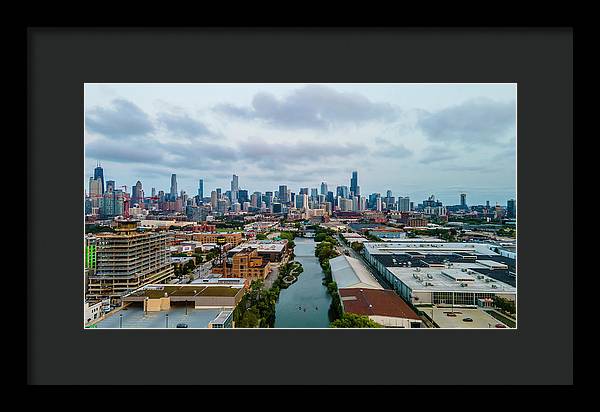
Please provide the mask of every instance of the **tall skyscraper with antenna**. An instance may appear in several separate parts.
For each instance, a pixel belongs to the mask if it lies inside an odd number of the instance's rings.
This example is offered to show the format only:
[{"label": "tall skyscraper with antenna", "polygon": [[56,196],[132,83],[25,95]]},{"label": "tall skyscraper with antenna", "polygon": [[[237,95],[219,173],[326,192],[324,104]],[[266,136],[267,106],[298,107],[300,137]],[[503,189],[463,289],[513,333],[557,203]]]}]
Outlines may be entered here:
[{"label": "tall skyscraper with antenna", "polygon": [[359,196],[360,194],[360,188],[358,185],[358,173],[357,171],[353,171],[350,186],[350,194],[353,195]]},{"label": "tall skyscraper with antenna", "polygon": [[105,190],[104,179],[103,173],[103,169],[98,160],[97,165],[97,166],[94,170],[94,179],[100,179],[101,181],[101,194],[104,194]]}]

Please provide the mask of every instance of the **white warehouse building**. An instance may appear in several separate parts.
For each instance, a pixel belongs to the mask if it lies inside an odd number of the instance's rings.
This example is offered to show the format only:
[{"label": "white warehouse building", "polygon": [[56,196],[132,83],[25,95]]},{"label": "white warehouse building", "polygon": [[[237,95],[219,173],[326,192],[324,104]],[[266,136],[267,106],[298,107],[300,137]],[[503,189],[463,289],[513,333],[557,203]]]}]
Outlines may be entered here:
[{"label": "white warehouse building", "polygon": [[516,301],[516,260],[491,251],[488,245],[480,243],[418,242],[370,242],[364,244],[363,254],[368,262],[372,264],[402,298],[416,306],[426,304],[468,306],[487,306],[495,295]]}]

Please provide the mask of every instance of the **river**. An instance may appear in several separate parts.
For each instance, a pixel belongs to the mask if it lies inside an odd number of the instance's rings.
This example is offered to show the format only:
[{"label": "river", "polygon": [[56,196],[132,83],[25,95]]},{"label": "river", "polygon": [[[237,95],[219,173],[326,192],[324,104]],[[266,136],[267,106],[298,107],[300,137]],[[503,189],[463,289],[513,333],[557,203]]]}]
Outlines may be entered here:
[{"label": "river", "polygon": [[286,289],[282,289],[276,307],[275,328],[327,328],[329,324],[328,311],[331,300],[326,288],[322,283],[324,276],[318,260],[314,254],[316,244],[313,239],[303,238],[296,238],[294,252],[296,256],[294,260],[302,264],[304,270],[299,276],[297,281]]}]

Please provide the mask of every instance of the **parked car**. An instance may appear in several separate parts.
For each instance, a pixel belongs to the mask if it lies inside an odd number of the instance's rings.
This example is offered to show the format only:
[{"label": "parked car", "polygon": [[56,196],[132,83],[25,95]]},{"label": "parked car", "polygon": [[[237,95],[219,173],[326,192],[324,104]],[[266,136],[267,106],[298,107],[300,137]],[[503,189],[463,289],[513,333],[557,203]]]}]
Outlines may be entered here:
[{"label": "parked car", "polygon": [[495,326],[495,328],[507,328],[507,326],[503,324],[499,323],[498,322]]},{"label": "parked car", "polygon": [[188,324],[184,323],[180,323],[176,325],[176,328],[188,328]]},{"label": "parked car", "polygon": [[473,322],[473,319],[468,317],[462,319],[464,320],[462,321],[467,322]]}]

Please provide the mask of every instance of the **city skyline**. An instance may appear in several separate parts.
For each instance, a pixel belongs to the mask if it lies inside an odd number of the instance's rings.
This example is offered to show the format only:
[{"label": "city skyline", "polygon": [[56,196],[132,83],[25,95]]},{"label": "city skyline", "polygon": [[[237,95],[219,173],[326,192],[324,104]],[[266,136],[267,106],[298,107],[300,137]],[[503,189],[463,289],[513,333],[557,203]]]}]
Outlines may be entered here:
[{"label": "city skyline", "polygon": [[[462,191],[454,193],[459,201],[454,201],[452,196],[447,200],[436,194],[423,191],[421,192],[426,194],[421,198],[414,197],[409,194],[400,193],[387,189],[374,192],[363,193],[358,183],[359,196],[363,198],[368,198],[370,194],[377,193],[383,198],[387,197],[389,191],[391,196],[397,198],[401,197],[410,198],[410,202],[416,204],[427,199],[431,196],[446,205],[463,205],[463,196],[465,196],[466,205],[480,206],[483,205],[497,205],[506,206],[508,201],[516,201],[516,196],[498,200],[493,200],[487,199],[481,202],[474,201],[468,196],[468,192]],[[134,199],[135,197],[133,190],[141,182],[143,191],[145,197],[156,196],[161,190],[166,195],[170,195],[173,182],[173,178],[177,174],[171,174],[170,183],[171,187],[167,189],[159,187],[154,187],[148,188],[139,180],[133,186],[125,185],[116,185],[117,189],[125,186],[132,189],[127,191]],[[203,178],[198,179],[196,188],[190,191],[183,189],[177,192],[176,197],[180,194],[182,190],[190,197],[196,196],[199,191],[200,182],[202,182],[203,199],[211,197],[211,192],[219,190],[223,195],[230,190],[219,186],[213,188],[207,187]],[[348,184],[332,185],[326,181],[321,181],[318,185],[306,187],[309,191],[308,195],[311,196],[310,191],[315,191],[319,194],[321,194],[322,183],[324,183],[328,191],[333,193],[337,198],[337,187],[345,187],[349,192],[352,184],[352,177],[350,177]],[[303,188],[299,187],[295,189],[289,185],[282,184],[266,190],[259,190],[249,187],[239,186],[240,190],[245,191],[251,194],[255,192],[263,194],[267,192],[275,193],[279,190],[280,186],[285,186],[292,194],[301,195]],[[99,162],[93,173],[88,176],[88,179],[96,177],[98,169],[104,170]],[[234,178],[237,186],[239,183],[239,175],[232,174],[231,184]],[[89,180],[88,185],[85,190],[86,195],[89,191]],[[177,179],[175,186],[180,185]],[[109,181],[115,181],[114,178]]]},{"label": "city skyline", "polygon": [[323,180],[331,187],[350,184],[349,176],[353,170],[359,170],[361,194],[391,190],[394,194],[419,199],[434,194],[445,203],[456,203],[457,193],[464,192],[473,203],[499,202],[516,197],[515,181],[516,133],[516,84],[167,84],[85,84],[85,185],[98,160],[103,164],[107,178],[129,187],[140,179],[147,192],[152,188],[168,191],[170,174],[177,174],[178,188],[190,194],[196,193],[199,178],[204,180],[205,194],[218,187],[228,190],[233,173],[240,176],[240,187],[255,191],[272,191],[283,183],[291,188],[302,187],[319,188]]}]

